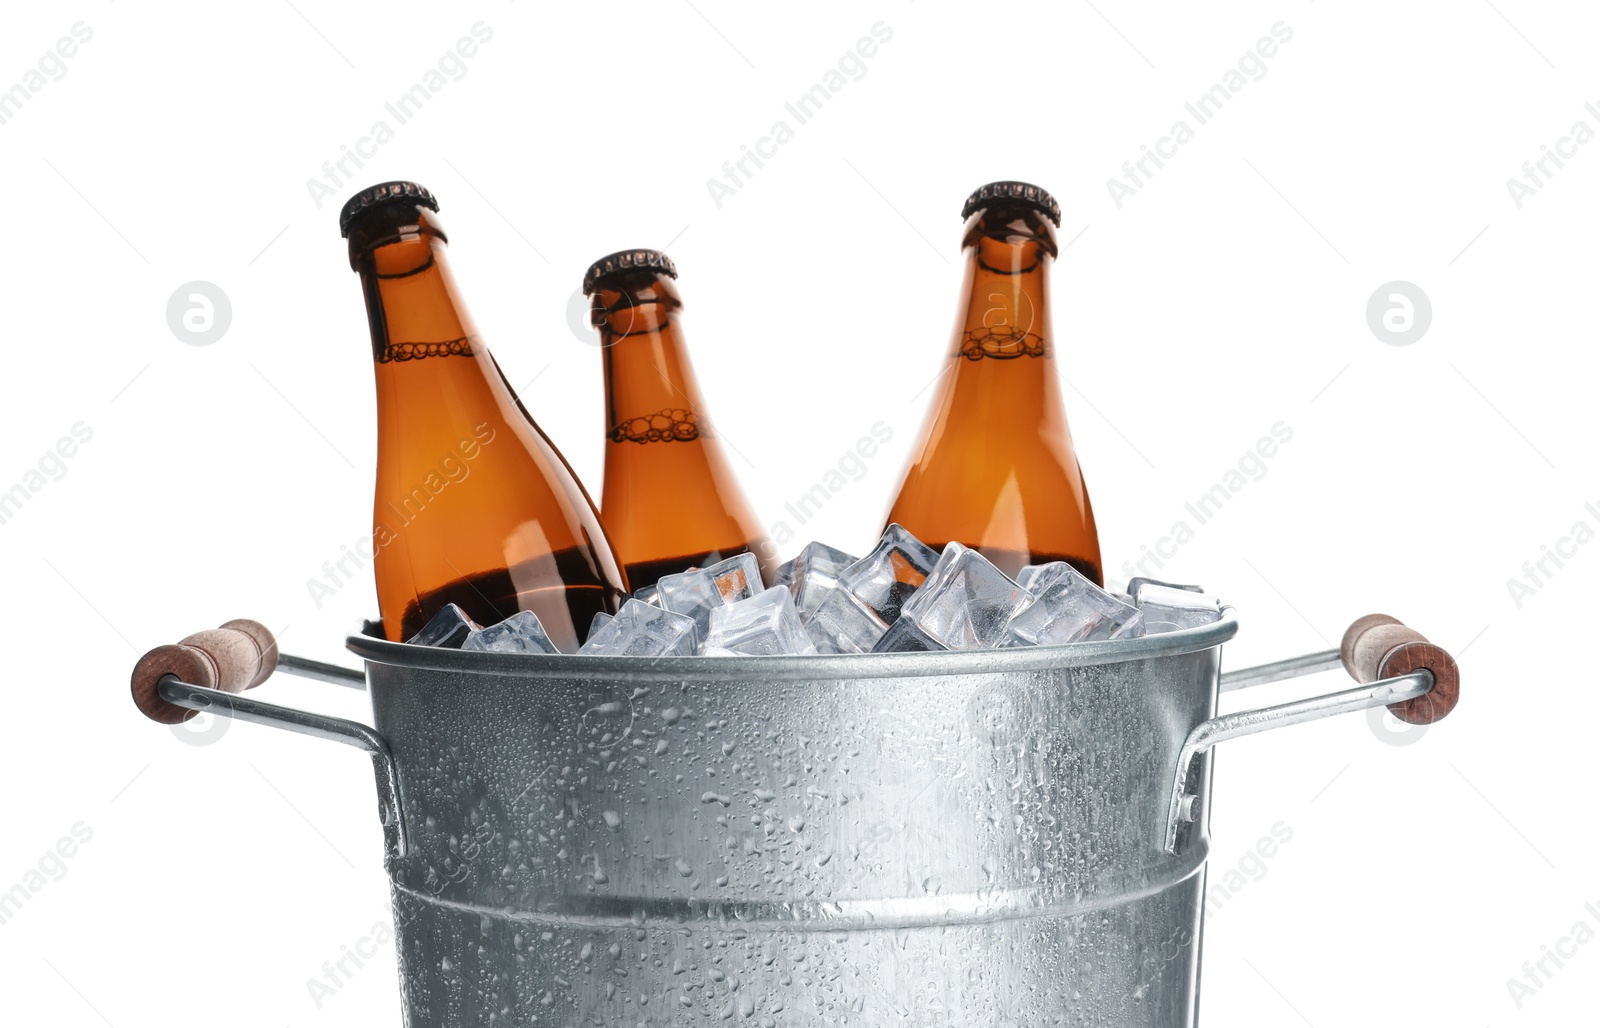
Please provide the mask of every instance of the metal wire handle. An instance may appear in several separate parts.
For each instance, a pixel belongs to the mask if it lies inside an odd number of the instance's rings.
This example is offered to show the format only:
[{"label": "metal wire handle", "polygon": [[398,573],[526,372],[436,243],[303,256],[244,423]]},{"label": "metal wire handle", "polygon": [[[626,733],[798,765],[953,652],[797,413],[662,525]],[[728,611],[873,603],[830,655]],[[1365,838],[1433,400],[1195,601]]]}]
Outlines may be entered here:
[{"label": "metal wire handle", "polygon": [[398,777],[387,742],[373,728],[356,722],[259,701],[239,694],[265,681],[275,671],[357,689],[365,689],[365,673],[337,665],[280,653],[271,632],[258,622],[237,619],[217,629],[191,635],[178,644],[158,647],[145,654],[135,666],[131,688],[135,702],[146,715],[163,723],[179,723],[201,712],[274,727],[354,747],[370,755],[373,765],[387,856],[393,861],[405,856],[407,848],[401,812]]},{"label": "metal wire handle", "polygon": [[[1435,687],[1434,675],[1425,669],[1363,686],[1278,705],[1220,716],[1204,722],[1191,731],[1180,751],[1170,804],[1165,843],[1168,853],[1179,854],[1187,844],[1191,826],[1201,820],[1200,783],[1204,755],[1216,744],[1233,739],[1340,714],[1397,704],[1425,696]],[[1219,686],[1223,689],[1236,689],[1283,680],[1340,666],[1338,651],[1329,651],[1240,671],[1234,683]]]},{"label": "metal wire handle", "polygon": [[1459,701],[1459,668],[1451,655],[1393,617],[1376,613],[1355,620],[1346,631],[1339,648],[1219,675],[1220,693],[1276,682],[1343,666],[1363,686],[1263,708],[1213,718],[1193,728],[1180,751],[1169,807],[1165,838],[1166,851],[1176,856],[1188,845],[1192,827],[1203,818],[1200,787],[1205,754],[1220,742],[1339,714],[1386,706],[1398,718],[1412,724],[1429,724],[1446,716]]}]

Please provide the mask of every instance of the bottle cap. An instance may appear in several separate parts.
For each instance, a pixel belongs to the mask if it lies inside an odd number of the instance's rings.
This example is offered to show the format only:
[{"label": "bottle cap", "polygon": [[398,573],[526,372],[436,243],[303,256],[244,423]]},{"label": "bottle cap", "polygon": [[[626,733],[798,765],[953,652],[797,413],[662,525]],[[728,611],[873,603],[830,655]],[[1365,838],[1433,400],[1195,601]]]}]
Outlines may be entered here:
[{"label": "bottle cap", "polygon": [[1027,183],[1016,181],[999,181],[982,186],[970,195],[963,206],[960,217],[964,220],[977,210],[990,206],[994,201],[1006,201],[1034,208],[1044,213],[1056,226],[1060,227],[1060,207],[1056,200],[1044,189]]},{"label": "bottle cap", "polygon": [[368,187],[351,198],[342,208],[339,218],[341,237],[348,237],[351,225],[356,217],[376,208],[393,204],[408,204],[414,206],[424,206],[436,212],[440,209],[438,202],[426,188],[414,182],[392,181]]},{"label": "bottle cap", "polygon": [[587,296],[594,291],[600,279],[617,272],[636,269],[653,269],[675,279],[678,274],[673,262],[664,252],[648,249],[632,249],[611,254],[596,261],[585,274],[582,285],[583,293]]}]

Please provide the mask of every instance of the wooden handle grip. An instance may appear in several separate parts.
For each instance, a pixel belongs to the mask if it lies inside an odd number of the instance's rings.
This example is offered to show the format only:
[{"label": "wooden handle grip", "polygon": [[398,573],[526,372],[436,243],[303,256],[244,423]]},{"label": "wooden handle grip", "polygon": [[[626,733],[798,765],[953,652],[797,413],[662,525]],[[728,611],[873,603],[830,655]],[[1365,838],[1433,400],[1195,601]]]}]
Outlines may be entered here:
[{"label": "wooden handle grip", "polygon": [[259,685],[271,675],[278,662],[279,652],[271,631],[258,622],[238,618],[219,627],[190,635],[177,644],[158,646],[139,659],[132,673],[131,690],[135,704],[146,716],[160,723],[177,724],[192,718],[196,712],[167,702],[159,695],[159,684],[164,677],[172,675],[185,682],[232,693],[238,693]]},{"label": "wooden handle grip", "polygon": [[1389,710],[1399,719],[1411,724],[1425,725],[1438,721],[1451,712],[1459,701],[1459,668],[1454,658],[1442,648],[1430,642],[1420,633],[1388,615],[1374,614],[1357,619],[1344,634],[1340,649],[1341,660],[1348,673],[1358,682],[1367,683],[1428,669],[1434,676],[1434,688],[1423,696],[1389,706]]}]

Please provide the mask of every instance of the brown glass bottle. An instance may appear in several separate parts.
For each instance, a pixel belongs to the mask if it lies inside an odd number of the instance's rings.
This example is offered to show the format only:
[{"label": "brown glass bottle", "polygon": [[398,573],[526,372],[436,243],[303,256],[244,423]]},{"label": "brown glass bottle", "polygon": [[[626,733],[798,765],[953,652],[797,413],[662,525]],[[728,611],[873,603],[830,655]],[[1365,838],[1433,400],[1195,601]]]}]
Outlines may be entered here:
[{"label": "brown glass bottle", "polygon": [[535,611],[553,643],[565,651],[575,651],[596,612],[615,612],[628,588],[592,503],[566,462],[525,410],[476,332],[447,265],[447,239],[429,191],[411,183],[386,183],[361,192],[341,212],[341,232],[348,238],[351,267],[361,275],[374,350],[378,417],[377,473],[374,509],[373,561],[384,634],[393,641],[409,638],[447,603],[455,603],[480,624],[488,625],[523,610]]},{"label": "brown glass bottle", "polygon": [[977,189],[963,206],[965,273],[953,340],[927,418],[886,521],[899,523],[932,547],[958,541],[977,550],[1010,575],[1027,565],[1062,559],[1103,585],[1100,550],[1092,508],[1069,431],[1056,368],[1057,353],[1050,320],[1048,271],[1058,251],[1059,206],[1042,188],[1016,182],[1000,182]]},{"label": "brown glass bottle", "polygon": [[676,267],[666,255],[654,250],[629,250],[603,257],[585,274],[583,289],[591,298],[591,321],[600,333],[605,381],[607,443],[601,509],[611,540],[634,588],[652,585],[661,577],[746,552],[754,552],[768,581],[775,571],[774,551],[741,490],[710,422],[684,345]]}]

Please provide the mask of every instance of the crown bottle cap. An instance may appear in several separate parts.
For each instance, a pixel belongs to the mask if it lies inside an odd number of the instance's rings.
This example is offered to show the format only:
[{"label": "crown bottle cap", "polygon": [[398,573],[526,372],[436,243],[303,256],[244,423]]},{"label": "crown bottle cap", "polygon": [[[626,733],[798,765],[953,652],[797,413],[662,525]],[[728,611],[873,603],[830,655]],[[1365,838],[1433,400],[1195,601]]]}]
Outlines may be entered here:
[{"label": "crown bottle cap", "polygon": [[585,296],[592,294],[601,280],[616,273],[639,269],[648,269],[660,272],[675,279],[678,274],[674,263],[664,252],[650,249],[631,249],[610,254],[594,262],[584,275],[582,287]]},{"label": "crown bottle cap", "polygon": [[970,195],[963,206],[961,216],[964,221],[976,211],[987,207],[997,202],[1005,202],[1034,208],[1045,214],[1055,226],[1060,227],[1060,205],[1046,190],[1028,183],[1017,181],[999,181],[982,186]]},{"label": "crown bottle cap", "polygon": [[378,208],[401,204],[426,207],[436,213],[439,209],[438,202],[428,189],[416,183],[407,181],[391,181],[368,187],[351,198],[341,210],[339,218],[341,237],[348,238],[351,227],[356,218]]}]

